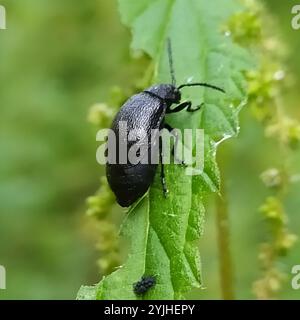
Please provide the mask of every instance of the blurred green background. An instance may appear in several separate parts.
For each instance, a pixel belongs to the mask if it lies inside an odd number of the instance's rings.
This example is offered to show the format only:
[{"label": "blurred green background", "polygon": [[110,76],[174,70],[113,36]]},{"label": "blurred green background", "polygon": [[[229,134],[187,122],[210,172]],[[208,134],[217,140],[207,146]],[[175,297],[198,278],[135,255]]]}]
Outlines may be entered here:
[{"label": "blurred green background", "polygon": [[[90,219],[85,216],[85,199],[97,190],[103,169],[97,165],[95,158],[96,147],[95,130],[86,120],[89,107],[94,103],[107,100],[109,88],[115,84],[126,87],[137,74],[143,74],[137,63],[131,59],[129,50],[130,34],[120,23],[116,1],[94,0],[77,1],[65,0],[2,0],[0,4],[7,8],[7,30],[0,32],[0,217],[0,265],[5,265],[7,272],[7,290],[0,290],[0,299],[74,299],[80,285],[97,283],[101,276],[96,263],[99,253],[95,250],[96,234]],[[265,227],[258,209],[268,192],[259,179],[260,173],[269,167],[276,165],[280,157],[273,141],[263,139],[263,129],[250,115],[249,110],[243,110],[241,118],[241,131],[238,138],[227,142],[222,148],[219,159],[225,169],[225,177],[228,193],[232,235],[231,236],[237,298],[254,298],[251,290],[252,284],[259,276],[258,247],[265,238]],[[300,31],[294,31],[291,27],[291,7],[294,2],[276,2],[268,0],[267,5],[277,21],[281,37],[288,44],[290,51],[289,68],[294,74],[297,83],[286,93],[287,109],[293,115],[300,118],[298,90],[300,69],[299,55],[300,47]],[[192,298],[220,298],[214,208],[213,203],[208,208],[205,234],[200,245],[206,290],[193,292]],[[299,235],[300,225],[300,209],[299,185],[295,185],[286,202],[289,214],[291,231]],[[299,241],[282,267],[290,274],[291,266],[300,263],[300,246]],[[292,290],[289,278],[280,294],[280,298],[300,298],[300,291]],[[300,172],[300,153],[295,151],[294,168]]]}]

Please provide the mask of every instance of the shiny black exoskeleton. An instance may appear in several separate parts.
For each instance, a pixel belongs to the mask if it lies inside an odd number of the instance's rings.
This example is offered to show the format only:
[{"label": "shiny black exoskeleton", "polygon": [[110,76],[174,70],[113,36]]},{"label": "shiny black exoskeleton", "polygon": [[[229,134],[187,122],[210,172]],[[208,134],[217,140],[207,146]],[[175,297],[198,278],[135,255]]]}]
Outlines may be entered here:
[{"label": "shiny black exoskeleton", "polygon": [[141,280],[133,284],[133,290],[135,294],[139,296],[143,295],[151,288],[156,285],[156,281],[155,277],[151,276],[142,276]]},{"label": "shiny black exoskeleton", "polygon": [[[119,152],[117,151],[116,163],[107,163],[106,168],[106,174],[109,185],[116,196],[117,201],[121,206],[125,207],[129,206],[146,193],[154,178],[157,166],[155,163],[150,163],[150,148],[153,147],[149,138],[152,129],[159,129],[166,128],[171,132],[172,128],[164,122],[165,114],[179,112],[185,109],[189,112],[193,112],[199,110],[201,106],[193,108],[191,101],[180,103],[181,99],[181,95],[180,91],[183,87],[198,86],[202,86],[218,90],[224,92],[224,90],[215,86],[204,83],[190,83],[181,85],[176,88],[173,68],[170,43],[169,44],[169,56],[172,79],[172,84],[160,84],[154,85],[143,91],[129,98],[121,108],[113,121],[111,128],[115,134],[117,140],[116,145],[118,148],[120,140],[126,141],[128,151],[138,140],[140,144],[147,143],[148,153],[140,155],[141,162],[135,164],[119,161]],[[127,132],[135,130],[135,139],[129,142],[128,136],[122,136],[121,132],[120,123],[127,122]],[[167,191],[165,180],[163,164],[161,162],[161,179],[164,192],[166,195]],[[147,139],[138,136],[139,129],[143,129],[147,134]],[[143,157],[148,157],[148,163],[142,162]],[[178,104],[173,109],[172,104]],[[160,151],[159,155],[161,160],[162,156]]]}]

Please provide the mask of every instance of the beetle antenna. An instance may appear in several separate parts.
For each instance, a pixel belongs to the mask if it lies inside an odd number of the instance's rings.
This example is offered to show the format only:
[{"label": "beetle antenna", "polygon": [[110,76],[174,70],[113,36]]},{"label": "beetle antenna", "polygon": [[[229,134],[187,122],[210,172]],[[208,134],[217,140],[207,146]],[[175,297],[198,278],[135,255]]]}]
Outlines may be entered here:
[{"label": "beetle antenna", "polygon": [[186,83],[188,84],[183,84],[178,87],[178,90],[182,89],[184,87],[201,86],[209,88],[220,91],[224,93],[225,93],[225,90],[219,87],[205,83]]},{"label": "beetle antenna", "polygon": [[174,86],[176,86],[176,81],[174,68],[173,59],[172,51],[171,40],[169,37],[167,40],[168,48],[168,52],[169,64],[171,76],[172,84]]}]

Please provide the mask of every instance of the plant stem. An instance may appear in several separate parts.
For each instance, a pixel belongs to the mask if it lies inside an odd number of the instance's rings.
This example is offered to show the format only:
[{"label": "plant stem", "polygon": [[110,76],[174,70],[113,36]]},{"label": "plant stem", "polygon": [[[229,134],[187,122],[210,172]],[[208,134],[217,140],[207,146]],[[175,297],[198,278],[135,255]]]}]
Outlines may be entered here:
[{"label": "plant stem", "polygon": [[233,272],[233,268],[231,256],[230,243],[230,236],[229,217],[227,201],[226,197],[225,188],[223,184],[222,197],[217,196],[216,205],[216,216],[217,236],[218,240],[219,262],[219,267],[221,287],[222,298],[225,300],[233,300],[234,298]]}]

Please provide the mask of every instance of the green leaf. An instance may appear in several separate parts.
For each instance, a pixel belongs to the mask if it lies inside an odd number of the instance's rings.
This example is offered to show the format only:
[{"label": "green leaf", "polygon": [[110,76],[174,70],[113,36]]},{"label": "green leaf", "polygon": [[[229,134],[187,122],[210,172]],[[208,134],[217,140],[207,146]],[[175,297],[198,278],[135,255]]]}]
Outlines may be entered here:
[{"label": "green leaf", "polygon": [[96,300],[96,286],[81,286],[77,295],[77,300]]},{"label": "green leaf", "polygon": [[122,229],[122,236],[130,240],[131,244],[127,261],[122,267],[102,280],[97,289],[97,299],[137,299],[131,287],[144,275],[152,275],[156,277],[156,285],[143,296],[144,299],[179,299],[192,288],[202,286],[200,256],[198,250],[198,241],[203,232],[204,212],[203,198],[210,192],[219,192],[220,178],[215,158],[217,146],[226,139],[238,134],[238,114],[246,99],[246,84],[244,72],[253,67],[251,55],[243,49],[234,44],[229,36],[221,31],[231,15],[242,9],[236,0],[213,0],[209,1],[199,0],[119,0],[122,21],[132,29],[132,50],[144,50],[155,62],[155,70],[154,83],[170,83],[170,76],[166,45],[166,41],[169,36],[172,42],[174,66],[178,85],[189,81],[210,83],[226,89],[226,95],[210,89],[196,88],[184,88],[183,99],[189,99],[196,105],[205,102],[202,111],[191,113],[183,112],[167,117],[167,122],[177,128],[201,128],[205,130],[205,162],[203,174],[196,176],[187,176],[183,167],[176,165],[166,165],[166,179],[169,190],[168,198],[164,198],[158,172],[154,182],[146,196],[129,212]]}]

